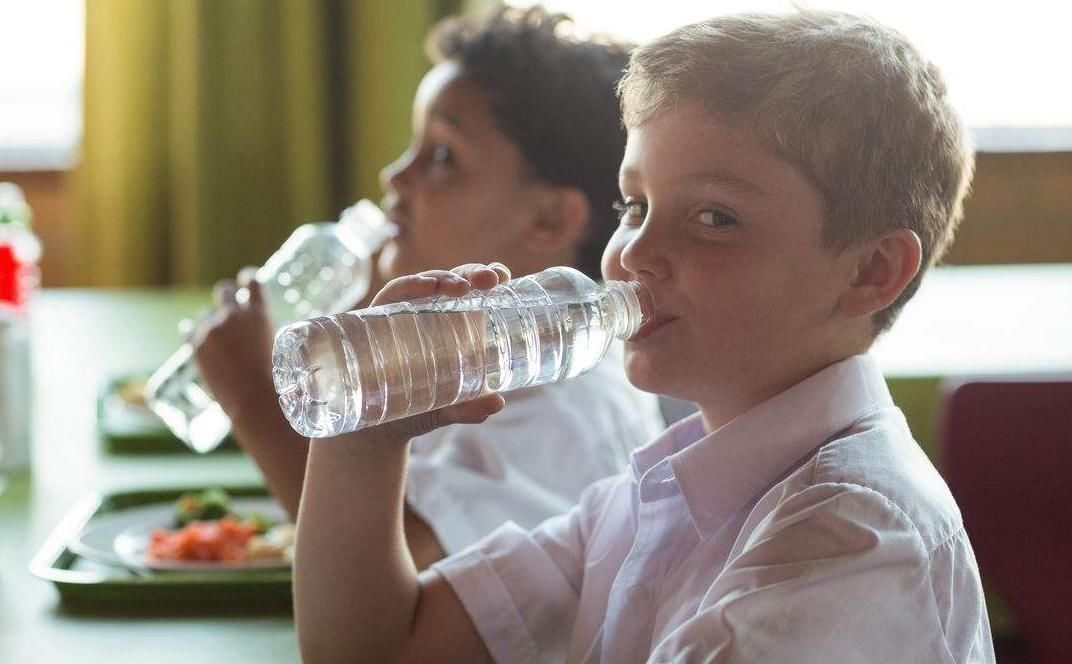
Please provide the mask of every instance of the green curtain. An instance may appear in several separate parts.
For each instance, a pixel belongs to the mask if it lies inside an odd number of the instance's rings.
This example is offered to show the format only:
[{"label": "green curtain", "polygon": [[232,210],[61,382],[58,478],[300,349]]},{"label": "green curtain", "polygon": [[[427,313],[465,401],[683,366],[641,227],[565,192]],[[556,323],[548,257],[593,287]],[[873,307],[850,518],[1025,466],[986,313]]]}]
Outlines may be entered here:
[{"label": "green curtain", "polygon": [[80,284],[96,286],[203,285],[264,260],[299,223],[334,218],[343,207],[360,197],[379,198],[378,169],[403,149],[408,138],[412,95],[427,65],[422,46],[426,30],[443,15],[456,11],[461,3],[426,0],[87,0],[84,138],[81,161],[75,172]]}]

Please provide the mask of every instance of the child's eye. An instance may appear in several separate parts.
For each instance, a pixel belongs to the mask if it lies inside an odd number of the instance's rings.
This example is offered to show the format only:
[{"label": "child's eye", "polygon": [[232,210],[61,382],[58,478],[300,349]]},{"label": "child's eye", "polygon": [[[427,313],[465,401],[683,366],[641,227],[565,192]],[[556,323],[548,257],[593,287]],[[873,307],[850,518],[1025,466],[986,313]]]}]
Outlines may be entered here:
[{"label": "child's eye", "polygon": [[630,199],[623,201],[617,201],[612,205],[617,214],[621,224],[637,224],[642,223],[647,214],[647,203]]},{"label": "child's eye", "polygon": [[737,226],[739,222],[735,217],[723,211],[711,209],[701,211],[698,215],[699,220],[702,224],[717,228],[729,228]]},{"label": "child's eye", "polygon": [[454,156],[453,151],[447,146],[442,144],[438,144],[432,147],[431,156],[432,161],[434,164],[445,165],[451,165],[454,161]]}]

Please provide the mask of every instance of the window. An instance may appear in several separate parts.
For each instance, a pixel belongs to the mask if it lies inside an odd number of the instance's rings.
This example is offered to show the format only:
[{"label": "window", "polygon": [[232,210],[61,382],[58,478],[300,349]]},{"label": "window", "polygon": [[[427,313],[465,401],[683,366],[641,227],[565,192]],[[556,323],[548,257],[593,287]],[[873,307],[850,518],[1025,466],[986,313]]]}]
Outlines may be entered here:
[{"label": "window", "polygon": [[[734,11],[791,11],[794,5],[867,14],[901,31],[943,70],[956,105],[975,132],[979,148],[1044,150],[1072,148],[1072,85],[1067,84],[1069,56],[1068,29],[1072,22],[1072,4],[1047,0],[1020,0],[1014,3],[946,2],[931,0],[830,0],[794,3],[787,0],[725,0],[717,1],[663,0],[623,8],[618,0],[544,0],[545,7],[571,14],[582,31],[608,32],[640,43],[686,23]],[[533,2],[516,1],[508,4],[527,7]]]},{"label": "window", "polygon": [[73,163],[81,133],[81,90],[83,71],[84,0],[0,0],[0,25],[4,29],[0,41],[0,170],[53,170],[69,168]]}]

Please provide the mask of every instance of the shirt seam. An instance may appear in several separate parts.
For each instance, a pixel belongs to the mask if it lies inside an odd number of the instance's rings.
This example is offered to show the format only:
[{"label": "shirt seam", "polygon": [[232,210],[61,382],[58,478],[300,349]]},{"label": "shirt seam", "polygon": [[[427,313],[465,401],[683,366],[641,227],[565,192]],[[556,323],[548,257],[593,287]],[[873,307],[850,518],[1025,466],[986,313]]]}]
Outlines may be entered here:
[{"label": "shirt seam", "polygon": [[[932,579],[931,568],[934,554],[941,548],[952,542],[954,538],[966,532],[961,522],[956,529],[934,546],[928,554],[927,560],[928,578],[929,582],[928,585],[936,614],[939,614],[938,603]],[[948,635],[944,626],[940,622],[940,628],[943,635],[943,645],[948,656],[951,661],[956,662],[948,643]],[[973,639],[972,647],[969,651],[968,659],[965,661],[970,661],[972,653],[978,645],[978,638],[976,632],[976,638]]]},{"label": "shirt seam", "polygon": [[[812,486],[831,485],[853,487],[862,490],[862,492],[876,496],[885,504],[893,508],[898,516],[909,525],[920,550],[925,554],[927,585],[935,617],[940,616],[937,599],[932,580],[932,553],[938,549],[938,545],[929,550],[924,544],[923,538],[916,524],[898,504],[882,493],[870,487],[858,483],[840,481],[842,482],[823,482]],[[957,662],[950,649],[945,629],[940,620],[938,620],[938,630],[942,636],[942,645],[949,661]],[[963,529],[962,524],[956,531],[942,540],[942,545]]]}]

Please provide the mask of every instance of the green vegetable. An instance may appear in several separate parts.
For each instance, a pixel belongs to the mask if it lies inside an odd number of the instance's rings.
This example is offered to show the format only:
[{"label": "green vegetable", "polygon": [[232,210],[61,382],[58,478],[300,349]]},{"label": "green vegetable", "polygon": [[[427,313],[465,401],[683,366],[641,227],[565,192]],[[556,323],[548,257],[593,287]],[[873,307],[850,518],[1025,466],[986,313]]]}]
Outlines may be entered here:
[{"label": "green vegetable", "polygon": [[176,502],[176,509],[173,521],[175,528],[181,528],[193,521],[203,521],[219,519],[231,513],[230,506],[230,496],[220,488],[210,488],[198,493],[183,494]]},{"label": "green vegetable", "polygon": [[173,520],[173,528],[180,529],[194,521],[208,521],[220,519],[229,515],[238,520],[256,528],[257,534],[263,534],[276,524],[259,513],[252,512],[244,516],[237,515],[231,508],[231,498],[224,490],[217,488],[210,488],[200,492],[183,494],[175,503],[175,512]]},{"label": "green vegetable", "polygon": [[241,521],[247,525],[255,527],[257,534],[265,534],[275,523],[257,512],[251,512]]}]

